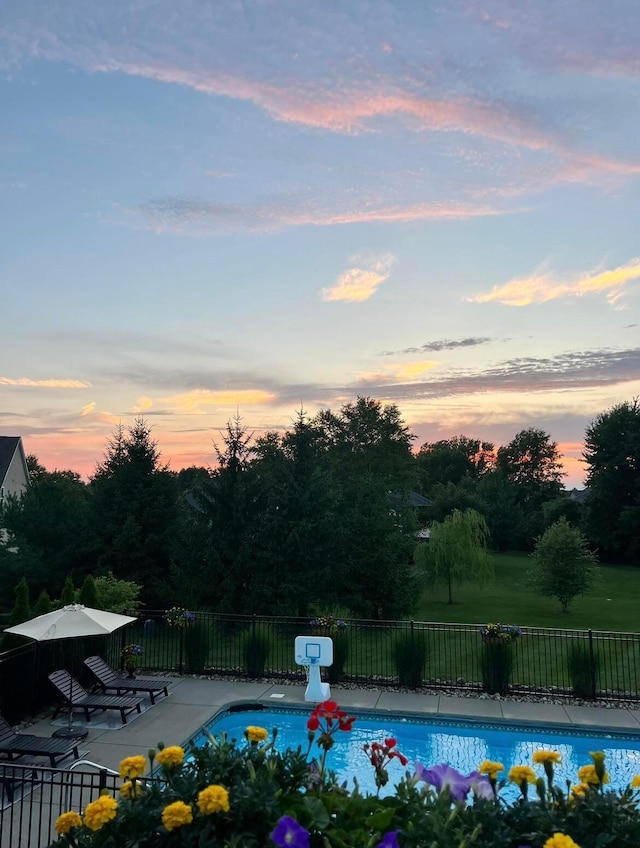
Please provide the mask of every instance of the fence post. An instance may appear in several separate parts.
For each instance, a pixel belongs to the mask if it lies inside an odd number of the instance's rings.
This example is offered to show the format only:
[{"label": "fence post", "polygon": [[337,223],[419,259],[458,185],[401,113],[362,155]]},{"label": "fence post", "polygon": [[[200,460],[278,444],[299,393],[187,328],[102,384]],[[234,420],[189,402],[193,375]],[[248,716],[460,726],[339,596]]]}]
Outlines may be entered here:
[{"label": "fence post", "polygon": [[591,691],[592,700],[596,700],[596,672],[594,651],[593,638],[593,632],[590,628],[588,631],[590,663]]},{"label": "fence post", "polygon": [[101,794],[103,790],[107,788],[107,773],[106,769],[100,769],[99,776],[99,784],[98,788],[99,790],[99,794]]}]

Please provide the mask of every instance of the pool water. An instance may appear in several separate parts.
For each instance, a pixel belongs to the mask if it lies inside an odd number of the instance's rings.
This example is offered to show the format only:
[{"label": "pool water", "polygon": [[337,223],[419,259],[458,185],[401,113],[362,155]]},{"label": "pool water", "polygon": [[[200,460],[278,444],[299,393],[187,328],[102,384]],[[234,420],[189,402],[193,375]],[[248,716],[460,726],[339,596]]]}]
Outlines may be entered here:
[{"label": "pool water", "polygon": [[[606,767],[610,777],[610,788],[625,789],[633,776],[640,773],[640,734],[635,736],[604,732],[580,733],[571,728],[553,726],[500,724],[395,715],[391,716],[353,711],[357,717],[350,732],[336,732],[334,745],[328,755],[328,767],[337,773],[340,782],[347,781],[351,789],[356,774],[362,793],[376,793],[372,767],[363,749],[364,744],[393,737],[398,740],[398,748],[409,760],[408,770],[416,760],[427,767],[446,762],[464,774],[474,771],[484,759],[504,763],[504,778],[512,765],[532,765],[532,752],[541,749],[557,751],[562,755],[562,764],[555,767],[555,783],[564,789],[568,779],[572,785],[578,782],[577,771],[580,766],[592,763],[589,751],[604,750]],[[205,727],[215,736],[224,731],[228,737],[242,740],[244,728],[252,724],[268,729],[278,727],[277,748],[281,750],[301,745],[305,752],[309,741],[306,723],[312,709],[242,709],[218,713]],[[395,758],[389,767],[389,784],[380,794],[390,794],[406,770]],[[518,789],[512,785],[501,790],[501,797],[510,800],[520,796]],[[311,757],[322,753],[314,741]],[[193,741],[204,745],[206,736],[202,734]],[[543,766],[533,766],[536,772],[544,776]]]}]

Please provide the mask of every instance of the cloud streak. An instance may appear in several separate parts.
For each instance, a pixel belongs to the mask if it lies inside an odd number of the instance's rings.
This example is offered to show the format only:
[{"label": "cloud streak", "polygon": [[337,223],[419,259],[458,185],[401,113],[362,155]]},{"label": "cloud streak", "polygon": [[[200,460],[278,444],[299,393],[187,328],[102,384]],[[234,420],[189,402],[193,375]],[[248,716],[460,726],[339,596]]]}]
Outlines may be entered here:
[{"label": "cloud streak", "polygon": [[[408,383],[378,382],[368,384],[368,390],[376,397],[397,402],[424,399],[485,394],[492,392],[515,394],[520,393],[538,393],[593,388],[629,383],[638,381],[640,372],[640,347],[621,350],[574,351],[548,358],[537,358],[523,357],[505,361],[483,370],[455,369],[434,380]],[[358,383],[335,388],[336,394],[358,392]]]},{"label": "cloud streak", "polygon": [[70,379],[41,379],[0,377],[0,385],[15,387],[40,388],[67,389],[77,389],[90,388],[92,384],[85,381]]},{"label": "cloud streak", "polygon": [[429,352],[436,352],[474,347],[487,344],[494,340],[489,337],[468,337],[461,339],[444,339],[426,343],[420,346],[414,347],[409,347],[395,351],[384,351],[379,354],[381,356],[391,356]]},{"label": "cloud streak", "polygon": [[279,204],[223,204],[189,200],[185,198],[168,197],[142,203],[140,207],[148,228],[158,233],[170,232],[178,235],[203,236],[220,235],[231,230],[245,230],[263,232],[276,231],[287,227],[306,226],[326,227],[360,223],[402,223],[424,220],[461,220],[503,215],[511,212],[486,204],[475,204],[452,200],[389,206],[381,205],[374,207],[363,199],[360,207],[342,211],[328,209],[311,200],[306,204],[287,204],[285,199]]},{"label": "cloud streak", "polygon": [[634,258],[627,263],[613,269],[583,274],[573,279],[561,280],[550,272],[537,272],[527,277],[514,279],[502,285],[496,285],[490,291],[467,297],[465,301],[473,303],[497,303],[514,307],[527,306],[570,297],[579,297],[604,292],[609,303],[614,306],[620,299],[627,284],[640,279],[640,258]]}]

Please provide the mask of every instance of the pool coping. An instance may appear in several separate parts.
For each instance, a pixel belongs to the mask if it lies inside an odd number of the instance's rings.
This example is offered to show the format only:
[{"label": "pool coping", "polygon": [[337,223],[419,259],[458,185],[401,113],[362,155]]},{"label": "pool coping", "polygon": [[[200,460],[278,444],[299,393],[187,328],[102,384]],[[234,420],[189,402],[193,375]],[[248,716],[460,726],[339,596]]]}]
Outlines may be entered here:
[{"label": "pool coping", "polygon": [[[634,727],[615,727],[592,723],[559,722],[553,719],[527,721],[514,719],[480,716],[471,716],[452,713],[427,713],[423,711],[368,707],[360,710],[356,717],[376,718],[391,717],[399,715],[415,721],[431,721],[435,724],[441,723],[445,726],[455,724],[466,727],[493,728],[499,727],[510,730],[520,730],[536,726],[544,729],[548,732],[562,732],[577,736],[597,735],[613,738],[640,740],[640,722]],[[225,713],[236,713],[269,709],[275,712],[279,711],[312,712],[315,702],[292,703],[284,700],[275,703],[265,698],[251,700],[241,699],[231,701],[217,709],[206,724],[189,736],[187,741],[206,729],[207,725]]]}]

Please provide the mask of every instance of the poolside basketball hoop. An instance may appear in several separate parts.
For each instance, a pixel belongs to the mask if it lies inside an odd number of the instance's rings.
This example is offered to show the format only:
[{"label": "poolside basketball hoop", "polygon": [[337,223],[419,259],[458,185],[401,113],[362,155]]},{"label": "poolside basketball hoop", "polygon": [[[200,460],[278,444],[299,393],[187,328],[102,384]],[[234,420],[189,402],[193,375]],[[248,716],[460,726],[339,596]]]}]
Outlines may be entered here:
[{"label": "poolside basketball hoop", "polygon": [[297,664],[304,666],[308,669],[308,682],[305,694],[305,701],[318,703],[330,699],[330,683],[322,682],[320,674],[320,667],[332,666],[333,660],[333,640],[326,636],[297,636],[295,640],[295,660]]}]

